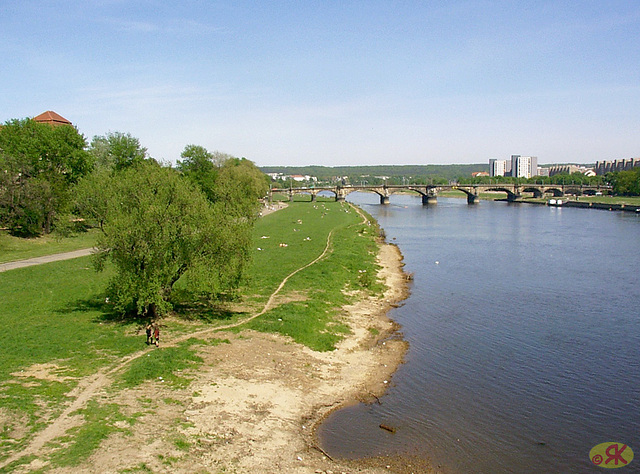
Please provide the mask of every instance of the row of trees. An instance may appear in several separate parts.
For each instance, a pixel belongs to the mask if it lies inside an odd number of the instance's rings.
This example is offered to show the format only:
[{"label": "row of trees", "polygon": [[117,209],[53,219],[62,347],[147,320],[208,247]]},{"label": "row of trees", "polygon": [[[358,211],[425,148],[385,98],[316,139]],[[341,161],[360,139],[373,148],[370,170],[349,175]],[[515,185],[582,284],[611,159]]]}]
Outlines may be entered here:
[{"label": "row of trees", "polygon": [[461,176],[470,176],[473,171],[489,171],[488,163],[486,164],[411,165],[380,165],[358,166],[337,166],[333,167],[319,166],[273,166],[260,168],[266,173],[281,173],[285,175],[307,175],[316,177],[322,183],[333,183],[345,179],[351,184],[358,184],[364,180],[367,184],[383,184],[384,180],[379,177],[387,177],[388,184],[402,184],[404,179],[412,178],[412,183],[419,184],[425,184],[438,179],[447,183]]},{"label": "row of trees", "polygon": [[513,184],[517,183],[546,184],[556,184],[561,185],[568,184],[591,185],[602,185],[610,183],[610,176],[588,176],[582,173],[577,172],[570,174],[559,174],[552,176],[534,176],[530,178],[519,178],[500,176],[488,177],[490,176],[480,176],[472,178],[461,178],[457,181],[461,184],[487,184],[498,183]]},{"label": "row of trees", "polygon": [[141,314],[154,318],[170,310],[172,292],[176,282],[183,278],[193,296],[215,298],[238,287],[248,260],[253,224],[258,214],[259,199],[268,193],[268,179],[252,162],[217,152],[211,153],[201,146],[191,145],[186,146],[176,167],[164,165],[151,158],[135,137],[120,132],[94,137],[89,147],[83,136],[72,126],[53,127],[28,119],[7,122],[0,130],[0,223],[16,235],[33,236],[49,232],[56,227],[65,228],[73,221],[101,229],[94,262],[99,270],[110,260],[117,271],[109,285],[108,296],[118,312]]}]

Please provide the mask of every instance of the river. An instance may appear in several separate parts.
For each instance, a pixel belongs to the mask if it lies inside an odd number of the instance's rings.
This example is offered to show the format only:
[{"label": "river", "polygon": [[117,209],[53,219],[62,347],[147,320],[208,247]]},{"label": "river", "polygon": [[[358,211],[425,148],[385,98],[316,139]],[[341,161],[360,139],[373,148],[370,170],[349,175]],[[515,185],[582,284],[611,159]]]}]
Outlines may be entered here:
[{"label": "river", "polygon": [[[600,472],[588,457],[594,445],[609,441],[626,443],[637,455],[623,472],[639,472],[640,464],[640,216],[629,213],[483,201],[469,206],[464,199],[439,199],[436,206],[423,206],[418,196],[394,195],[389,205],[380,205],[378,195],[355,193],[348,198],[375,217],[386,232],[387,240],[398,245],[404,256],[407,272],[414,273],[410,297],[389,315],[401,325],[403,337],[411,344],[405,362],[393,376],[391,386],[379,403],[354,405],[333,413],[317,432],[323,448],[332,456],[346,458],[410,454],[428,459],[443,472],[459,473],[540,472]],[[394,427],[395,434],[379,428],[381,423]]]}]

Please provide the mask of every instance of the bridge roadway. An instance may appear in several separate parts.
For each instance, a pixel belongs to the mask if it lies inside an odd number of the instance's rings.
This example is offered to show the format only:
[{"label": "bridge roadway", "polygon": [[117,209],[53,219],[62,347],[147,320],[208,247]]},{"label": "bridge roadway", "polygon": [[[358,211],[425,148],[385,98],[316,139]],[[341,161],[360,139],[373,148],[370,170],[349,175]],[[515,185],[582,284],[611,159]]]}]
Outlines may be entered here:
[{"label": "bridge roadway", "polygon": [[372,192],[380,195],[380,204],[388,204],[392,194],[404,191],[412,191],[421,195],[423,204],[436,204],[438,193],[442,191],[458,190],[466,193],[468,204],[474,204],[478,202],[480,193],[493,191],[506,193],[508,202],[516,202],[522,198],[524,193],[532,193],[534,198],[542,198],[547,194],[557,197],[562,197],[567,194],[584,195],[592,195],[598,192],[610,192],[611,186],[594,186],[571,184],[558,185],[550,184],[473,184],[469,185],[455,184],[448,185],[392,185],[370,186],[366,185],[324,186],[272,189],[270,193],[280,193],[287,194],[292,202],[295,194],[310,194],[312,202],[316,200],[317,195],[321,192],[330,192],[334,194],[336,201],[344,201],[350,193],[359,191],[364,192]]}]

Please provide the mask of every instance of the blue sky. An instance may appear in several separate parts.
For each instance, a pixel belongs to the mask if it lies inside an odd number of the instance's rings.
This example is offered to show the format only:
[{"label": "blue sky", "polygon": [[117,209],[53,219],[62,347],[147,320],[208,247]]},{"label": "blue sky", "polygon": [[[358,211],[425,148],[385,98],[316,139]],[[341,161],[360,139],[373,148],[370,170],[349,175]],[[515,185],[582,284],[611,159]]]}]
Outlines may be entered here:
[{"label": "blue sky", "polygon": [[640,156],[640,1],[455,1],[233,1],[87,0],[0,0],[0,122],[53,110],[72,121],[88,139],[114,130],[134,134],[156,159],[174,162],[188,143],[248,158],[259,165],[328,165],[484,163],[490,158],[506,159],[512,154],[539,156],[539,163],[591,162]]}]

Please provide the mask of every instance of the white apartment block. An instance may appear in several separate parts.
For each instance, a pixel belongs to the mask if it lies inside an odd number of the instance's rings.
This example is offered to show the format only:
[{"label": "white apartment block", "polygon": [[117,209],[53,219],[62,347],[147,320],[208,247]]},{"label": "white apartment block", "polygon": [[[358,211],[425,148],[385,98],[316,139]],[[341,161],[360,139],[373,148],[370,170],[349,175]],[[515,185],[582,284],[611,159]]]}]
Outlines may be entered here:
[{"label": "white apartment block", "polygon": [[537,176],[538,172],[537,157],[531,156],[512,155],[511,160],[512,176],[522,178],[529,178],[533,176]]},{"label": "white apartment block", "polygon": [[510,172],[507,160],[489,159],[489,176],[504,176],[509,170]]}]

